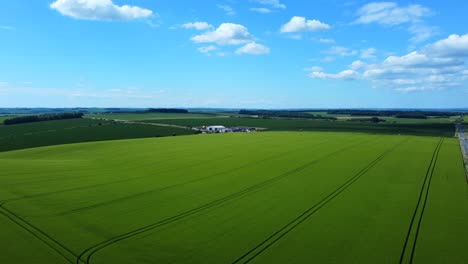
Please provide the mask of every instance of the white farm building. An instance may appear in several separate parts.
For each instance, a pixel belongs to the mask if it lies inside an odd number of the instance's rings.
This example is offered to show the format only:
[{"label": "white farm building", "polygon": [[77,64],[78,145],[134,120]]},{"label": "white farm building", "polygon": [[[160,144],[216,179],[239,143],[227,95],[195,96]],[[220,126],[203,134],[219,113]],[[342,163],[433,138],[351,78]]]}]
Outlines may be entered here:
[{"label": "white farm building", "polygon": [[215,125],[213,126],[207,126],[206,128],[206,132],[211,133],[222,133],[231,132],[231,129],[227,128],[224,126],[219,125]]}]

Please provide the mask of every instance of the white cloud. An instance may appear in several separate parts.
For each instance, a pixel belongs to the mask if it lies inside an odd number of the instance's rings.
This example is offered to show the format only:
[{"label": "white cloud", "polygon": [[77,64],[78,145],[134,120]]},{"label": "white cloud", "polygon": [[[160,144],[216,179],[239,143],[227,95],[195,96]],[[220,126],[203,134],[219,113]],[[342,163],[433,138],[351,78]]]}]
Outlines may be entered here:
[{"label": "white cloud", "polygon": [[352,80],[360,78],[358,73],[356,71],[352,70],[344,70],[336,74],[330,74],[319,71],[317,71],[311,72],[309,76],[313,78],[321,79],[325,79],[344,80]]},{"label": "white cloud", "polygon": [[427,52],[438,56],[459,58],[462,57],[468,57],[468,34],[463,35],[451,34],[447,39],[440,40],[433,44],[427,47]]},{"label": "white cloud", "polygon": [[256,42],[250,42],[236,50],[236,54],[242,54],[259,55],[268,54],[270,51],[271,50],[267,47],[263,45],[255,43]]},{"label": "white cloud", "polygon": [[270,9],[266,8],[251,8],[248,10],[255,12],[264,14],[273,12]]},{"label": "white cloud", "polygon": [[373,2],[365,5],[358,10],[357,14],[358,18],[353,23],[360,24],[365,24],[376,23],[386,25],[398,25],[404,23],[421,21],[422,18],[431,14],[430,9],[416,4],[400,7],[397,3],[391,2]]},{"label": "white cloud", "polygon": [[421,5],[415,4],[405,6],[401,6],[393,2],[373,2],[363,6],[358,10],[356,14],[359,17],[352,23],[357,24],[368,24],[375,23],[388,26],[394,26],[404,24],[409,24],[407,30],[412,36],[409,40],[411,44],[410,48],[413,49],[415,44],[423,42],[429,39],[438,33],[438,28],[426,25],[423,21],[424,18],[432,14],[432,11],[428,8]]},{"label": "white cloud", "polygon": [[226,14],[227,15],[231,16],[235,16],[236,14],[235,10],[232,7],[228,5],[224,5],[218,4],[217,6],[218,8],[223,10]]},{"label": "white cloud", "polygon": [[213,45],[211,45],[207,46],[199,47],[197,50],[202,53],[208,55],[210,55],[212,51],[214,51],[218,49],[217,47]]},{"label": "white cloud", "polygon": [[323,68],[319,66],[312,66],[312,67],[304,69],[305,71],[316,72],[323,71]]},{"label": "white cloud", "polygon": [[198,43],[215,43],[219,45],[237,45],[247,43],[253,41],[254,37],[249,33],[247,28],[242,25],[230,23],[222,23],[216,30],[197,35],[191,38],[192,41]]},{"label": "white cloud", "polygon": [[378,51],[374,48],[369,48],[361,50],[361,55],[359,56],[363,59],[371,59],[371,60],[376,58],[376,57],[375,53]]},{"label": "white cloud", "polygon": [[396,91],[405,93],[414,91],[435,90],[444,89],[450,87],[459,87],[465,85],[468,80],[467,75],[468,71],[465,64],[468,58],[468,34],[464,35],[452,35],[445,39],[440,40],[419,50],[400,56],[390,56],[381,62],[372,64],[367,64],[360,61],[356,61],[349,65],[348,69],[336,74],[317,71],[310,74],[311,78],[328,79],[362,79],[371,82],[374,86],[389,87]]},{"label": "white cloud", "polygon": [[283,25],[280,30],[283,33],[289,33],[303,31],[322,31],[331,29],[330,25],[314,19],[313,20],[309,20],[304,17],[295,16],[293,17],[292,17],[290,21]]},{"label": "white cloud", "polygon": [[319,41],[318,42],[326,44],[330,44],[335,43],[335,40],[330,38],[321,38],[317,40]]},{"label": "white cloud", "polygon": [[335,61],[335,58],[331,56],[327,56],[322,59],[321,60],[322,62],[329,63]]},{"label": "white cloud", "polygon": [[265,5],[271,6],[273,8],[281,9],[285,9],[286,7],[287,6],[283,4],[278,0],[253,0],[254,2]]},{"label": "white cloud", "polygon": [[438,33],[438,28],[436,27],[430,27],[420,23],[419,23],[412,25],[408,28],[408,32],[412,34],[414,36],[410,38],[410,42],[414,43],[418,43],[423,42],[427,40],[432,37]]},{"label": "white cloud", "polygon": [[425,68],[442,67],[459,66],[463,65],[463,61],[455,58],[451,58],[447,57],[443,58],[434,57],[430,54],[427,54],[419,52],[412,52],[408,54],[403,56],[390,56],[384,60],[382,64],[391,67],[410,67]]},{"label": "white cloud", "polygon": [[357,54],[357,52],[356,50],[352,50],[348,48],[340,46],[333,46],[328,50],[323,53],[330,54],[340,56],[342,57],[353,56]]},{"label": "white cloud", "polygon": [[188,29],[205,30],[213,28],[213,26],[206,22],[188,22],[190,23],[186,23],[181,26],[183,28]]},{"label": "white cloud", "polygon": [[113,3],[112,0],[57,0],[49,5],[51,8],[56,10],[63,15],[72,17],[77,19],[94,20],[131,20],[150,17],[154,14],[151,10],[135,6],[123,5],[120,6]]},{"label": "white cloud", "polygon": [[395,91],[403,93],[415,92],[416,91],[432,90],[434,89],[427,89],[424,87],[409,86],[409,87],[402,88],[398,88],[394,89]]},{"label": "white cloud", "polygon": [[349,68],[353,70],[357,70],[367,67],[367,64],[359,60],[357,60],[353,62],[352,63],[349,67]]}]

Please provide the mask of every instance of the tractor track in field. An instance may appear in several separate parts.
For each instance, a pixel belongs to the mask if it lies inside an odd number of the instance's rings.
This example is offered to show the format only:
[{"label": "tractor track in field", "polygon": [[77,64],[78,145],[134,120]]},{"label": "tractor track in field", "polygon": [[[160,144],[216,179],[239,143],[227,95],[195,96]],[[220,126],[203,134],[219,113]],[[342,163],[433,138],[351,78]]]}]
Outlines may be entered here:
[{"label": "tractor track in field", "polygon": [[[143,176],[133,177],[129,178],[125,178],[120,180],[112,181],[96,184],[82,186],[65,189],[49,192],[39,193],[31,195],[27,195],[15,198],[8,199],[0,201],[0,205],[4,205],[4,204],[9,202],[40,197],[73,191],[83,190],[115,184],[151,177],[154,177],[154,175],[145,175]],[[183,168],[192,168],[208,162],[207,160],[203,160],[186,166]],[[178,167],[169,169],[158,172],[160,173],[165,173],[173,171],[179,169]],[[219,160],[223,160],[233,156],[234,155],[226,155]],[[96,176],[95,174],[91,176]],[[138,166],[134,166],[137,168]]]},{"label": "tractor track in field", "polygon": [[370,163],[364,168],[341,185],[336,189],[321,200],[305,211],[294,219],[272,234],[256,246],[244,254],[231,263],[248,263],[254,259],[265,251],[271,246],[285,236],[310,217],[335,198],[355,182],[383,159],[395,149],[409,139],[405,139],[390,148],[383,153]]},{"label": "tractor track in field", "polygon": [[[439,154],[440,149],[443,143],[444,139],[441,137],[434,151],[430,163],[427,169],[421,189],[419,195],[409,226],[401,253],[399,263],[413,263],[414,256],[419,233],[427,201],[429,193],[430,186],[433,176]],[[412,239],[412,242],[409,241]]]},{"label": "tractor track in field", "polygon": [[[4,204],[10,201],[19,200],[26,197],[21,197],[18,199],[11,199],[0,201],[0,213],[30,234],[36,238],[56,252],[66,260],[70,263],[74,263],[77,259],[79,263],[79,256],[76,254],[63,244],[56,240],[46,233],[40,229],[24,219],[5,207],[4,208]],[[286,154],[293,151],[304,148],[305,147],[302,147],[274,155],[272,156],[278,156]],[[328,141],[324,141],[317,144],[313,146],[315,146],[324,144],[329,142]],[[86,187],[73,188],[73,190],[84,189],[90,186],[84,186]],[[207,161],[201,161],[203,162],[195,163],[192,167],[196,166]],[[37,196],[43,196],[51,194],[52,193],[43,193]],[[69,190],[62,190],[57,192],[51,192],[54,193],[65,192]],[[245,164],[241,167],[249,166],[251,164]],[[223,158],[227,158],[233,155],[227,155]],[[99,184],[99,186],[108,184],[106,183],[102,184]],[[125,179],[128,180],[132,180],[135,178]],[[25,198],[32,198],[29,196]],[[93,185],[94,188],[97,185]],[[37,197],[35,194],[34,197]]]},{"label": "tractor track in field", "polygon": [[[61,216],[84,211],[104,206],[113,204],[127,200],[140,197],[151,194],[157,192],[166,190],[174,188],[201,181],[218,176],[228,173],[234,172],[251,166],[256,165],[262,162],[270,160],[274,158],[282,156],[295,151],[303,149],[305,147],[300,147],[302,148],[294,149],[289,151],[283,152],[268,156],[262,159],[253,161],[231,169],[227,171],[218,172],[214,174],[184,182],[176,184],[163,187],[153,189],[143,192],[118,198],[112,200],[83,207],[78,208],[58,213],[53,216]],[[314,145],[316,147],[329,142],[325,141],[318,144]]]},{"label": "tractor track in field", "polygon": [[[34,198],[63,193],[74,191],[84,190],[115,184],[152,177],[155,175],[143,175],[145,176],[140,176],[128,178],[121,179],[121,180],[105,182],[103,183],[89,185],[77,187],[48,192],[39,193],[30,195],[25,195],[20,197],[2,200],[0,200],[0,206],[4,205],[7,203],[20,200]],[[200,160],[202,161],[195,162],[191,164],[183,167],[186,168],[193,168],[199,166],[211,161],[209,160]],[[174,171],[180,169],[177,167],[173,168],[169,168],[157,173],[159,174]],[[225,160],[235,156],[234,154],[230,154],[222,156],[217,161]],[[287,152],[281,153],[282,155],[300,149],[304,148],[303,146],[302,148],[298,148]],[[133,168],[138,168],[141,166],[137,165],[130,167],[126,169]],[[328,142],[329,141],[325,141],[318,144],[314,145],[315,146]]]},{"label": "tractor track in field", "polygon": [[195,214],[218,205],[258,190],[281,179],[304,170],[324,159],[346,150],[362,143],[364,141],[360,141],[337,150],[317,159],[304,164],[294,169],[269,179],[246,188],[242,190],[211,202],[176,215],[154,223],[145,226],[111,238],[87,248],[76,258],[76,264],[80,264],[82,262],[89,264],[93,255],[99,251],[109,246],[118,242],[135,236],[149,231]]},{"label": "tractor track in field", "polygon": [[[158,160],[157,164],[163,164],[168,161],[174,159],[174,156],[172,156],[166,157],[169,155],[175,155],[184,150],[177,150],[179,151],[174,151],[168,152],[170,153],[164,157],[166,158],[162,160]],[[38,174],[39,173],[49,173],[49,171],[33,171],[31,172],[24,172],[20,174],[20,175],[24,176],[33,175],[33,176]],[[44,182],[42,181],[28,181],[24,182],[18,182],[14,184],[25,184],[29,183]],[[80,172],[89,171],[93,171],[97,169],[95,168],[88,168],[86,169],[81,169]],[[137,168],[141,165],[139,164],[127,167],[129,169]],[[63,151],[62,156],[64,153],[76,151],[74,150],[66,150],[68,151]],[[2,176],[9,175],[8,173],[4,174],[0,171],[0,177]],[[114,169],[110,168],[112,169],[106,169],[102,171],[111,171]],[[76,171],[73,169],[69,170],[65,170],[62,172],[72,171]],[[81,178],[92,177],[96,175],[92,175],[83,177]],[[57,180],[62,180],[60,179],[49,179],[51,180],[50,181]],[[232,146],[236,144],[233,144],[231,145],[226,146],[227,148]],[[44,181],[49,181],[48,179]],[[224,157],[228,155],[223,156]],[[99,142],[94,142],[97,143]]]},{"label": "tractor track in field", "polygon": [[63,244],[56,240],[46,233],[40,229],[24,219],[19,216],[13,212],[2,206],[0,206],[0,213],[21,228],[36,238],[44,244],[49,247],[65,259],[68,263],[74,263],[74,261],[77,257],[77,255],[67,247]]},{"label": "tractor track in field", "polygon": [[[152,177],[156,175],[146,175],[142,176],[121,179],[121,180],[105,182],[103,183],[89,185],[71,188],[65,189],[49,192],[40,193],[31,195],[27,195],[15,198],[7,199],[0,201],[0,206],[10,202],[26,199],[41,197],[68,192],[75,191],[90,189],[105,186],[141,179]],[[193,168],[203,164],[209,162],[209,160],[203,160],[186,166],[183,168]],[[165,173],[180,169],[177,166],[176,168],[172,168],[164,170],[158,173]],[[224,160],[234,156],[235,155],[229,154],[231,155],[226,155],[218,160]],[[137,168],[140,166],[134,166]]]},{"label": "tractor track in field", "polygon": [[[55,191],[39,193],[30,195],[24,195],[20,197],[2,200],[0,200],[0,206],[8,202],[13,201],[32,198],[39,197],[61,193],[78,190],[90,189],[96,187],[104,186],[109,184],[120,183],[140,179],[150,177],[155,175],[146,175],[137,177],[125,178],[120,180],[101,183],[65,189]],[[209,160],[202,160],[190,164],[183,167],[188,168],[192,168],[211,161]],[[236,155],[232,154],[228,154],[218,158],[218,161],[227,159]],[[125,168],[128,169],[126,170],[140,168],[142,164],[137,164]],[[180,168],[171,168],[164,170],[158,173],[165,173],[179,169]],[[158,165],[173,159],[172,157],[160,161],[157,163]],[[38,171],[25,173],[21,175],[37,175]],[[90,169],[79,170],[81,171],[93,171],[97,168],[92,168]],[[94,177],[97,175],[88,175],[90,176],[80,177],[81,178],[87,178]],[[105,169],[100,171],[111,171],[116,169],[114,168],[112,169]],[[62,180],[60,179],[52,179],[49,181]],[[174,152],[171,154],[175,154],[178,152]],[[67,173],[67,170],[63,171]],[[40,181],[34,181],[37,182],[42,182]],[[74,171],[73,169],[69,171]],[[24,183],[29,183],[28,181]],[[19,184],[18,182],[14,184]]]}]

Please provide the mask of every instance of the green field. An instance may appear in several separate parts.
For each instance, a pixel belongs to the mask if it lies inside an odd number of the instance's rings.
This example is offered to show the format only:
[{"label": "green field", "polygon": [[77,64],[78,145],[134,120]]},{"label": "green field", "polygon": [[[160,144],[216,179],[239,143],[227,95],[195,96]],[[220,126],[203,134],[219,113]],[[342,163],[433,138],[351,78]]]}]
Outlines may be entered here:
[{"label": "green field", "polygon": [[386,122],[403,123],[455,123],[459,116],[455,116],[451,117],[430,117],[426,119],[406,118],[386,117],[382,117]]},{"label": "green field", "polygon": [[192,113],[118,113],[114,114],[90,114],[85,117],[92,118],[104,119],[119,120],[126,120],[130,121],[147,120],[174,119],[181,119],[204,118],[213,118],[220,117],[214,114]]},{"label": "green field", "polygon": [[121,139],[166,136],[194,134],[191,130],[172,127],[165,127],[153,125],[122,123],[107,121],[88,119],[69,119],[63,120],[38,122],[12,125],[0,125],[0,151],[3,151],[60,144],[117,139]]},{"label": "green field", "polygon": [[7,119],[12,118],[12,116],[0,116],[0,125],[3,125],[3,121]]},{"label": "green field", "polygon": [[305,120],[303,119],[284,119],[238,118],[218,118],[214,119],[211,118],[207,119],[172,119],[152,121],[151,119],[144,122],[151,122],[186,126],[193,127],[208,125],[241,126],[255,127],[278,131],[321,131],[344,132],[362,132],[371,133],[394,134],[416,135],[439,136],[445,136],[452,137],[455,133],[455,125],[447,123],[415,123],[403,124],[381,123],[377,124],[368,122],[334,121]]},{"label": "green field", "polygon": [[468,258],[468,195],[458,141],[453,138],[373,135],[354,133],[284,132],[241,133],[97,142],[46,147],[0,153],[0,231],[2,235],[0,263],[312,263],[398,263],[452,263],[465,263]]},{"label": "green field", "polygon": [[[385,120],[386,122],[397,123],[407,124],[430,123],[453,123],[461,116],[442,117],[438,117],[430,116],[426,119],[408,118],[398,118],[391,116],[379,116],[379,118]],[[320,115],[324,117],[333,117],[337,118],[342,121],[356,119],[370,118],[373,116],[353,116],[349,114],[330,114],[327,112],[306,112],[315,115]]]}]

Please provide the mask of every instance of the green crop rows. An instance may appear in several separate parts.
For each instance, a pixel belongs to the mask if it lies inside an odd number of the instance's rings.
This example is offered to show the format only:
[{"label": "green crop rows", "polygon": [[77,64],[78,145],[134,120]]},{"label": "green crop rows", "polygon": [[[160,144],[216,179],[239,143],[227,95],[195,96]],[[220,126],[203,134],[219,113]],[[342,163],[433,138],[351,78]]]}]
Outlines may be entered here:
[{"label": "green crop rows", "polygon": [[0,263],[392,263],[464,263],[468,257],[468,199],[462,161],[457,140],[452,138],[371,135],[354,133],[286,132],[264,132],[138,139],[62,145],[0,153],[0,220],[1,246]]},{"label": "green crop rows", "polygon": [[102,120],[84,119],[71,119],[67,120],[63,120],[39,122],[11,125],[0,125],[0,151],[3,151],[60,144],[119,139],[181,135],[193,134],[194,132],[190,130],[172,127],[166,127],[151,125],[128,123],[122,123]]}]

